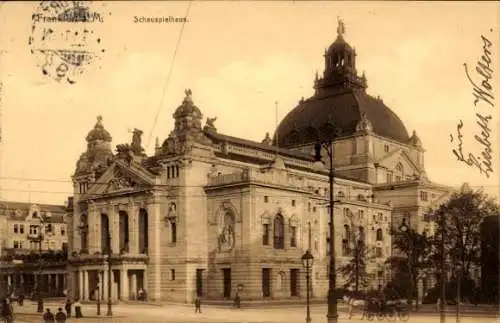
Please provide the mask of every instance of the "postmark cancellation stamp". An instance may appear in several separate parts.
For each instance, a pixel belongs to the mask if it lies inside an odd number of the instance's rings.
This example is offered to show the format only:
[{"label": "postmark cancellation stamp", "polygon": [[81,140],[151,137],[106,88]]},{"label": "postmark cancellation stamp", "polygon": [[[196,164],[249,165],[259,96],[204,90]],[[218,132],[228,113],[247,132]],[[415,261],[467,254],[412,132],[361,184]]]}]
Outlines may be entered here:
[{"label": "postmark cancellation stamp", "polygon": [[98,25],[103,24],[110,13],[106,13],[105,4],[91,1],[41,1],[32,15],[32,23],[31,34],[29,38],[29,44],[31,52],[35,57],[41,73],[59,82],[67,82],[73,85],[91,65],[100,69],[99,62],[106,51],[105,44],[98,31]]}]

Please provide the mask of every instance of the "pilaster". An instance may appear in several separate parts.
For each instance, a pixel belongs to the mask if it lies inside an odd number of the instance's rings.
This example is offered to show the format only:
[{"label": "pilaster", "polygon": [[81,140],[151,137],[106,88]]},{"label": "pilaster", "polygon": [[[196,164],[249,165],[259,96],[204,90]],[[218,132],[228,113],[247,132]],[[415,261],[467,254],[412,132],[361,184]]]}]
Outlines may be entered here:
[{"label": "pilaster", "polygon": [[84,271],[80,270],[78,271],[77,271],[79,287],[78,292],[78,298],[79,300],[83,300],[84,293],[83,280],[83,272]]},{"label": "pilaster", "polygon": [[108,207],[108,212],[109,222],[111,237],[111,248],[113,253],[115,254],[119,254],[120,250],[119,249],[119,219],[118,208],[116,205],[112,205]]},{"label": "pilaster", "polygon": [[139,254],[139,243],[138,239],[139,231],[139,218],[138,214],[139,209],[138,208],[133,201],[130,201],[128,206],[129,224],[129,253],[134,254]]},{"label": "pilaster", "polygon": [[94,202],[89,202],[88,217],[88,234],[89,254],[92,254],[97,251],[101,251],[97,248],[97,241],[99,240],[99,236],[96,234],[98,231],[97,214],[97,210],[96,206]]},{"label": "pilaster", "polygon": [[160,216],[160,200],[156,192],[147,205],[148,217],[148,225],[149,239],[148,243],[149,247],[148,253],[149,257],[148,276],[147,288],[149,297],[152,300],[160,300],[161,294],[161,281],[160,234],[161,223]]}]

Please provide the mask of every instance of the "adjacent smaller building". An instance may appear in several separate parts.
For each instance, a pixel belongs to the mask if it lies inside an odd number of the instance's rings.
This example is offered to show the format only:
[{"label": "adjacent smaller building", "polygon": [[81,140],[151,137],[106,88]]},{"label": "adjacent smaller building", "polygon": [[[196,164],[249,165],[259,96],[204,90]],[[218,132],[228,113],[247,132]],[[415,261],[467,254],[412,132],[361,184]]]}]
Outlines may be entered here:
[{"label": "adjacent smaller building", "polygon": [[0,202],[0,290],[16,295],[22,294],[29,296],[38,291],[47,296],[61,296],[66,286],[67,232],[65,216],[67,211],[64,205],[50,205],[15,202]]}]

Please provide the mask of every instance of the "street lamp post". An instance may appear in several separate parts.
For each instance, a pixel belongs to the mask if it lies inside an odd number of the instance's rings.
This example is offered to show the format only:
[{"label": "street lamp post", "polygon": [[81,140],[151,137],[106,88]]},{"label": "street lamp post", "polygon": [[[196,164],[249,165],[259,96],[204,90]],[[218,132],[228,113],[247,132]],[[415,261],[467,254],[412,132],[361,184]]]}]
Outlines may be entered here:
[{"label": "street lamp post", "polygon": [[409,244],[408,257],[407,262],[408,260],[408,267],[410,284],[410,288],[409,293],[410,301],[413,302],[414,291],[412,263],[413,253],[413,241],[411,231],[409,227],[406,223],[406,219],[404,218],[403,217],[403,221],[400,227],[400,231],[406,234],[407,239]]},{"label": "street lamp post", "polygon": [[108,274],[108,294],[107,307],[107,311],[106,315],[109,316],[113,316],[112,309],[112,299],[111,301],[112,293],[112,274],[111,259],[112,253],[111,238],[111,234],[109,229],[108,227],[107,234],[107,250]]},{"label": "street lamp post", "polygon": [[43,271],[42,245],[44,238],[43,234],[44,224],[41,218],[40,217],[40,222],[38,238],[39,244],[39,273],[37,281],[37,294],[38,298],[37,303],[37,312],[39,313],[43,313],[43,309],[44,305],[41,287],[41,279]]},{"label": "street lamp post", "polygon": [[100,287],[100,280],[101,282],[100,276],[102,271],[100,269],[97,276],[97,315],[100,316],[101,314],[101,294],[102,290]]},{"label": "street lamp post", "polygon": [[310,311],[310,270],[312,267],[313,262],[314,258],[312,254],[311,254],[309,250],[307,250],[305,254],[302,257],[302,263],[304,267],[306,270],[306,285],[307,283],[306,292],[306,323],[310,323],[311,322]]},{"label": "street lamp post", "polygon": [[328,172],[329,184],[329,234],[330,238],[329,242],[330,246],[329,273],[328,303],[327,318],[328,323],[338,323],[337,297],[335,292],[336,286],[335,241],[334,209],[334,197],[333,193],[334,185],[334,144],[335,138],[340,135],[339,129],[334,129],[330,123],[327,123],[325,129],[328,132],[327,137],[324,141],[319,138],[318,142],[315,145],[315,168],[324,167],[322,163],[321,152],[322,148],[326,150],[328,156],[329,166]]}]

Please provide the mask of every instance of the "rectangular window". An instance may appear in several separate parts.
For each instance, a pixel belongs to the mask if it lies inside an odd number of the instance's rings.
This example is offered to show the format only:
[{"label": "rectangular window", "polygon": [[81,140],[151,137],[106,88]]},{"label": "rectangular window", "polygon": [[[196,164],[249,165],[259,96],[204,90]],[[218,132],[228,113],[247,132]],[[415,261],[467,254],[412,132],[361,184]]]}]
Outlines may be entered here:
[{"label": "rectangular window", "polygon": [[291,227],[291,235],[290,246],[292,247],[296,247],[297,245],[296,231],[296,227]]},{"label": "rectangular window", "polygon": [[426,201],[428,200],[428,196],[427,192],[423,191],[421,191],[420,194],[420,198],[422,201]]},{"label": "rectangular window", "polygon": [[37,235],[38,233],[38,226],[36,225],[30,225],[29,232],[32,235]]},{"label": "rectangular window", "polygon": [[46,233],[52,233],[52,223],[51,225],[50,223],[46,225],[45,230]]},{"label": "rectangular window", "polygon": [[175,269],[171,269],[171,275],[170,280],[173,281],[175,280]]},{"label": "rectangular window", "polygon": [[396,182],[401,182],[401,176],[396,176],[395,179]]},{"label": "rectangular window", "polygon": [[291,202],[292,207],[295,207],[296,203],[295,199],[294,201],[293,199]]},{"label": "rectangular window", "polygon": [[376,250],[376,256],[377,258],[381,258],[382,256],[382,249],[381,247],[377,247]]},{"label": "rectangular window", "polygon": [[20,224],[19,228],[20,232],[20,234],[24,234],[24,224]]},{"label": "rectangular window", "polygon": [[176,243],[177,237],[176,222],[172,222],[171,225],[171,243]]},{"label": "rectangular window", "polygon": [[269,197],[268,196],[264,196],[264,203],[268,203]]},{"label": "rectangular window", "polygon": [[15,223],[13,229],[14,233],[18,233],[18,225],[16,224]]},{"label": "rectangular window", "polygon": [[66,229],[65,226],[61,226],[60,228],[60,232],[61,236],[64,236],[65,234]]},{"label": "rectangular window", "polygon": [[263,229],[262,236],[262,241],[263,245],[269,245],[269,224],[263,224],[262,231]]}]

